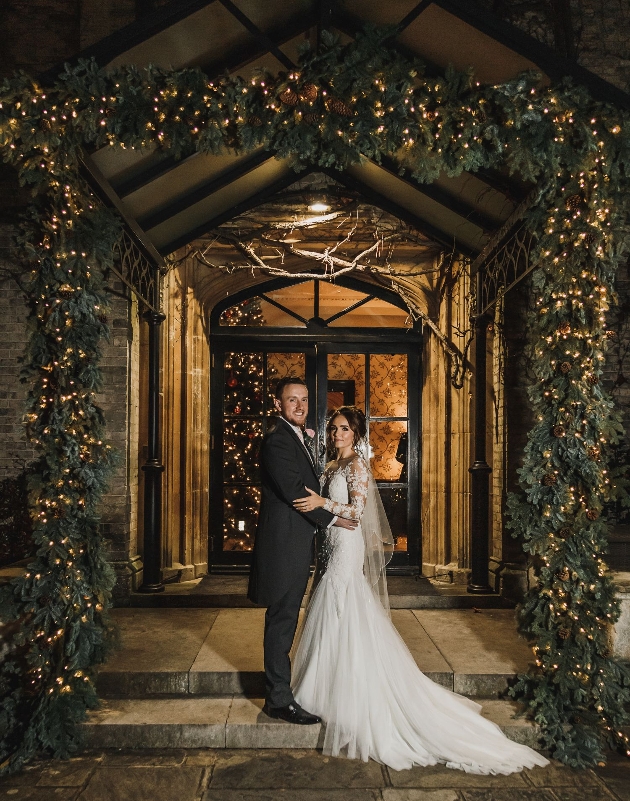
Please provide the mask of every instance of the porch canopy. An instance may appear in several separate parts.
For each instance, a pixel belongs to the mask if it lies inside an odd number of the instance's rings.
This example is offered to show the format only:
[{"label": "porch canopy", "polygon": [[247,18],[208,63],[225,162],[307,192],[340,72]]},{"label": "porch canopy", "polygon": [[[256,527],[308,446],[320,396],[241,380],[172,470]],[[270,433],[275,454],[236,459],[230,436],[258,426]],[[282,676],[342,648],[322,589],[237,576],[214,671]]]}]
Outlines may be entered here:
[{"label": "porch canopy", "polygon": [[[450,64],[458,69],[472,68],[477,81],[492,84],[508,81],[527,69],[540,72],[544,83],[570,76],[590,89],[594,96],[628,107],[627,95],[586,70],[563,59],[527,35],[461,0],[398,0],[390,4],[375,0],[345,0],[341,4],[320,0],[177,0],[94,45],[76,58],[93,57],[104,69],[126,64],[172,68],[199,67],[211,78],[228,73],[246,75],[257,68],[290,71],[297,62],[299,48],[306,40],[315,45],[322,29],[328,29],[349,42],[364,25],[396,26],[392,41],[400,52],[423,60],[429,74],[441,74]],[[84,163],[101,195],[118,210],[146,254],[154,262],[270,198],[296,181],[296,173],[287,159],[276,159],[273,152],[262,149],[243,155],[226,154],[218,156],[195,153],[178,158],[152,147],[139,152],[109,146],[87,156]],[[383,158],[381,165],[369,160],[332,176],[367,202],[401,219],[444,248],[474,259],[487,247],[528,193],[527,185],[496,170],[482,170],[452,178],[442,175],[431,184],[421,184],[400,171],[394,159]]]}]

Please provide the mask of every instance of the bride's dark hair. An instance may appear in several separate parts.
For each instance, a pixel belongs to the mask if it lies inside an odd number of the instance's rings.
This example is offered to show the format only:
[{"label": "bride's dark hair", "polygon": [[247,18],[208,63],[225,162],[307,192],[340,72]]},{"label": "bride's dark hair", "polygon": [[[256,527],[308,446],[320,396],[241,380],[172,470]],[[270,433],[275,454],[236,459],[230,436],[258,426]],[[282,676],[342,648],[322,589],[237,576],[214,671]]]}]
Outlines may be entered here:
[{"label": "bride's dark hair", "polygon": [[328,444],[331,445],[331,426],[336,417],[340,416],[344,416],[348,422],[348,424],[353,433],[353,447],[366,436],[367,430],[365,415],[362,410],[355,406],[341,406],[333,412],[328,422],[326,430],[326,439]]}]

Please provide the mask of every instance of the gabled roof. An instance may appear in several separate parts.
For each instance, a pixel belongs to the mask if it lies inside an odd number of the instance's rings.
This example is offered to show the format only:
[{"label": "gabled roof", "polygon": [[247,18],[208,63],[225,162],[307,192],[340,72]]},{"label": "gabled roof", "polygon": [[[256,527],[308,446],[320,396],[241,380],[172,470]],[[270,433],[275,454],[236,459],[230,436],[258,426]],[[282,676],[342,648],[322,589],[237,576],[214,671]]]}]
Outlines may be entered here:
[{"label": "gabled roof", "polygon": [[[599,98],[630,107],[629,96],[588,71],[565,60],[527,35],[464,0],[336,0],[176,0],[82,52],[79,57],[94,57],[103,68],[127,64],[180,68],[199,65],[210,77],[226,72],[246,74],[258,66],[274,71],[290,69],[297,61],[298,47],[307,39],[315,42],[322,27],[339,33],[345,39],[351,38],[367,23],[398,26],[395,45],[403,51],[421,58],[433,72],[440,73],[450,64],[461,70],[471,66],[480,82],[502,83],[531,68],[540,71],[544,80],[555,81],[568,75],[586,86]],[[242,155],[207,156],[198,153],[178,160],[155,149],[139,152],[107,147],[86,158],[86,166],[109,199],[120,210],[149,253],[165,255],[288,187],[298,177],[289,163],[264,150]],[[368,202],[396,215],[441,244],[473,257],[479,253],[526,195],[528,187],[497,172],[485,171],[453,178],[441,177],[428,187],[399,174],[396,162],[385,160],[380,166],[370,161],[334,175],[335,179],[363,195]]]}]

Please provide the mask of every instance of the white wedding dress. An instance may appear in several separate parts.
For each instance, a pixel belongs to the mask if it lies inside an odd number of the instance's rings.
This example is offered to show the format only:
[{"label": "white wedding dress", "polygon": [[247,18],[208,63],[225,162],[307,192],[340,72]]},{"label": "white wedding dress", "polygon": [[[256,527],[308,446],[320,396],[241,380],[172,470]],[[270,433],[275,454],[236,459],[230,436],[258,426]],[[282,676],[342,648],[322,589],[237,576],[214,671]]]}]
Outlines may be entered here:
[{"label": "white wedding dress", "polygon": [[[419,669],[376,594],[364,576],[364,541],[360,526],[352,531],[332,526],[326,534],[327,567],[310,600],[293,662],[293,688],[296,701],[305,709],[322,717],[326,727],[323,751],[328,755],[375,760],[397,770],[442,763],[474,774],[509,774],[525,767],[544,766],[549,762],[534,750],[506,739],[498,726],[479,715],[481,706],[432,682]],[[330,463],[322,477],[327,509],[337,515],[359,519],[366,504],[370,475],[364,461],[358,456],[348,463]]]}]

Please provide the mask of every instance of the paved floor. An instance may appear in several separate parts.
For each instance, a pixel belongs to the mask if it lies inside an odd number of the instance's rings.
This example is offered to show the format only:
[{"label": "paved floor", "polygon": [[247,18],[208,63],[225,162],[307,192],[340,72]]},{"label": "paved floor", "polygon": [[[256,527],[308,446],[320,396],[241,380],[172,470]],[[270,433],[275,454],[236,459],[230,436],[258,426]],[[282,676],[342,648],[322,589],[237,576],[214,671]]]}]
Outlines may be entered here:
[{"label": "paved floor", "polygon": [[607,767],[584,771],[574,771],[557,764],[508,776],[489,777],[473,776],[443,767],[421,768],[397,772],[373,762],[329,758],[314,750],[226,750],[158,750],[142,752],[96,752],[65,762],[51,761],[34,763],[21,774],[0,781],[0,798],[21,801],[194,801],[391,801],[630,801],[630,760],[614,757]]}]

